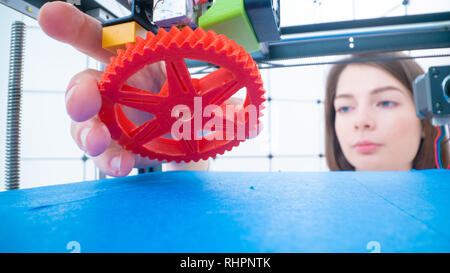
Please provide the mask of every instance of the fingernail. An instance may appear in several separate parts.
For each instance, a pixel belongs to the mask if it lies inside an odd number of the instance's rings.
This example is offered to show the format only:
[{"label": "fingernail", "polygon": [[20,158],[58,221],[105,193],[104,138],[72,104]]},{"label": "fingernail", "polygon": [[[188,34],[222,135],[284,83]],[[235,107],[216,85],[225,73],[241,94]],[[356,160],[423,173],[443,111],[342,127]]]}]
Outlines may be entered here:
[{"label": "fingernail", "polygon": [[65,100],[66,106],[68,102],[74,91],[76,87],[76,85],[74,85],[74,86],[70,88],[66,94]]},{"label": "fingernail", "polygon": [[105,133],[109,134],[110,133],[108,128],[107,128],[105,124],[101,124],[103,125],[101,126]]},{"label": "fingernail", "polygon": [[81,131],[80,136],[80,138],[83,148],[85,151],[87,150],[86,141],[88,135],[91,129],[92,128],[85,128]]},{"label": "fingernail", "polygon": [[112,159],[111,158],[110,165],[111,167],[117,174],[120,173],[121,166],[122,160],[122,152],[121,154],[116,156]]}]

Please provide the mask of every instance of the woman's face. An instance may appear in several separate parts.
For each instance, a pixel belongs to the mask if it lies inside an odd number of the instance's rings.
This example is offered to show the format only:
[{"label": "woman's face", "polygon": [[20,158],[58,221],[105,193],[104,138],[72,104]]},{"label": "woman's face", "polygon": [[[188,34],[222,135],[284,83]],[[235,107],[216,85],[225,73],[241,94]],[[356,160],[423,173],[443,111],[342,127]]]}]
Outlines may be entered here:
[{"label": "woman's face", "polygon": [[412,162],[418,151],[422,134],[421,121],[416,115],[414,104],[411,92],[389,73],[375,66],[359,64],[353,64],[347,66],[342,72],[338,81],[334,105],[336,113],[335,128],[340,146],[347,160],[354,166],[356,171],[409,171],[412,167]]}]

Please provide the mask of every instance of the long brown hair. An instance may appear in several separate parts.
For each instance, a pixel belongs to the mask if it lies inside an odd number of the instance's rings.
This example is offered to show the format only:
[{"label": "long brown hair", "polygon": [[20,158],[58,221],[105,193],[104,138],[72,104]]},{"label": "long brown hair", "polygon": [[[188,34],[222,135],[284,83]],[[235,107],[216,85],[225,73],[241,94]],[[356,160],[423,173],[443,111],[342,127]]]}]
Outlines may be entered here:
[{"label": "long brown hair", "polygon": [[[325,155],[328,166],[331,171],[348,170],[355,170],[345,157],[339,144],[335,129],[335,115],[334,102],[338,80],[342,72],[349,64],[356,63],[362,63],[379,67],[389,73],[399,81],[413,94],[413,82],[416,77],[424,73],[423,69],[412,59],[402,53],[381,53],[377,54],[366,54],[354,55],[340,61],[332,67],[329,73],[326,84],[325,107]],[[419,149],[413,161],[412,168],[417,169],[427,169],[436,168],[434,153],[434,140],[437,134],[437,130],[432,126],[429,120],[421,120],[424,136],[421,140]]]}]

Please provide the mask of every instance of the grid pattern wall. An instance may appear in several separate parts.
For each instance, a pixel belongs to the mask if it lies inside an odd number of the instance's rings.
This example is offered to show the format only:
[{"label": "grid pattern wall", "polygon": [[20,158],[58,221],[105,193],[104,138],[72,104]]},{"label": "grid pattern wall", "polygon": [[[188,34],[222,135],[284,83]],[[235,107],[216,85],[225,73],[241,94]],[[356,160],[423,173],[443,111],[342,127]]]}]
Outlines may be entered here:
[{"label": "grid pattern wall", "polygon": [[324,88],[327,66],[305,66],[296,67],[261,69],[266,95],[264,114],[262,118],[263,129],[258,137],[248,140],[235,149],[216,158],[212,163],[212,170],[235,171],[318,171],[327,170],[325,161],[323,157],[324,151],[323,131],[324,127],[323,110]]}]

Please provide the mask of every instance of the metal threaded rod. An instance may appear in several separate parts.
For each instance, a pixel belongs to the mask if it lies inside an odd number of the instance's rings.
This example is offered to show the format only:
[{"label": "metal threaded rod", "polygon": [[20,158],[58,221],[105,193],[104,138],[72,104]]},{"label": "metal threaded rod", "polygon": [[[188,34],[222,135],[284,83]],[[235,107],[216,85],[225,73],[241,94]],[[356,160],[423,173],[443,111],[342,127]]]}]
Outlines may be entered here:
[{"label": "metal threaded rod", "polygon": [[24,50],[25,28],[25,23],[16,20],[12,25],[11,32],[10,57],[9,67],[7,113],[6,128],[7,126],[6,137],[6,146],[5,175],[6,189],[9,190],[18,189],[20,180],[19,178],[20,170],[20,128],[21,106],[22,84],[22,77]]}]

